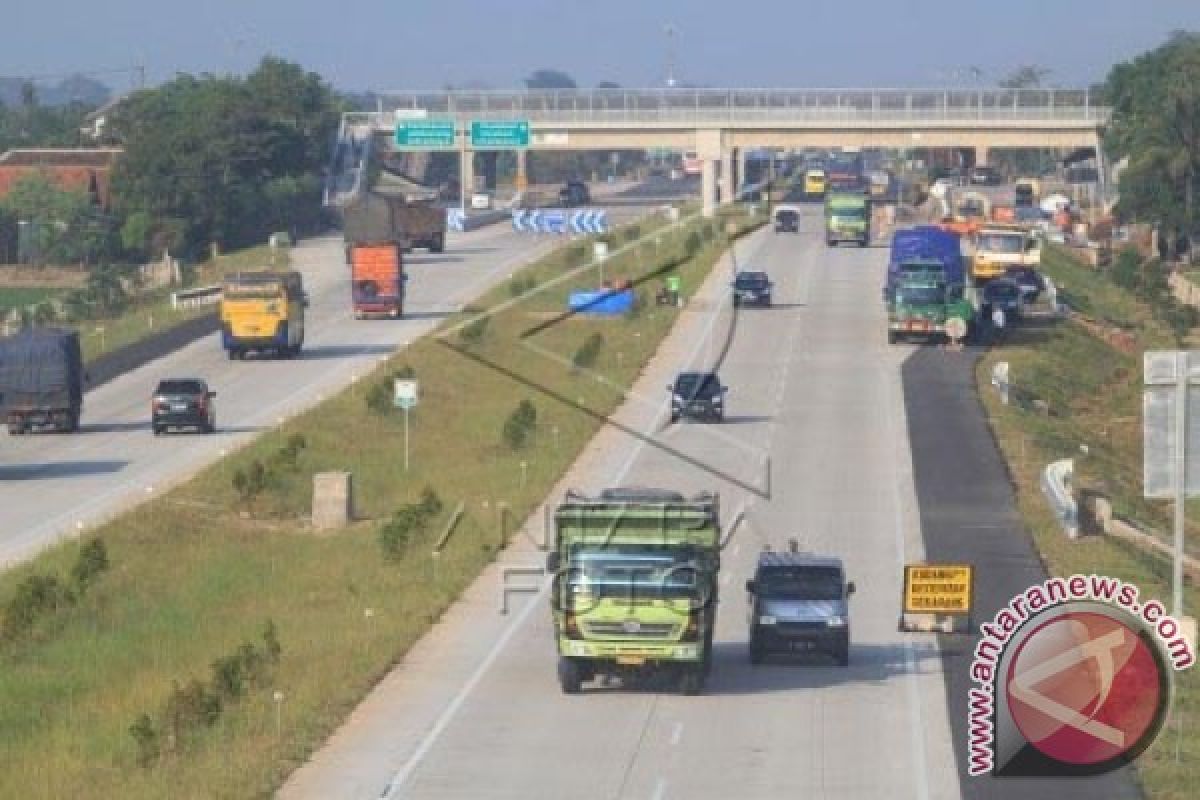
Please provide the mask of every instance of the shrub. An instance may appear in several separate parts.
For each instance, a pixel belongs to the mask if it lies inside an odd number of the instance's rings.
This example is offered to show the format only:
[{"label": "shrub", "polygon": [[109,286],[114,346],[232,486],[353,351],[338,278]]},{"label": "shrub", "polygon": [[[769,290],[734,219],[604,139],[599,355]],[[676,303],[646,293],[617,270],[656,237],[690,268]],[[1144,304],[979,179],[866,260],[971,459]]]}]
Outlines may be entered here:
[{"label": "shrub", "polygon": [[401,558],[414,538],[426,530],[431,520],[441,512],[444,506],[442,501],[432,487],[426,486],[422,491],[419,502],[406,504],[397,510],[389,521],[380,529],[379,538],[381,547],[387,560],[394,561]]},{"label": "shrub", "polygon": [[588,368],[594,365],[604,344],[603,336],[598,332],[593,332],[577,350],[572,359],[573,368],[579,369]]},{"label": "shrub", "polygon": [[528,399],[523,399],[505,421],[502,431],[503,439],[510,449],[515,450],[523,448],[527,443],[536,425],[536,409]]},{"label": "shrub", "polygon": [[188,734],[197,729],[212,726],[218,719],[222,710],[221,698],[201,681],[194,679],[182,686],[175,682],[166,703],[164,714],[164,727],[170,734],[170,744],[178,748]]},{"label": "shrub", "polygon": [[2,632],[3,638],[10,641],[21,637],[30,632],[40,617],[56,612],[74,603],[74,597],[66,586],[54,574],[35,574],[27,577],[18,584],[16,592],[5,607]]},{"label": "shrub", "polygon": [[490,321],[490,316],[482,316],[465,325],[460,331],[459,335],[464,344],[471,346],[476,346],[482,343],[487,331]]},{"label": "shrub", "polygon": [[129,732],[134,740],[137,751],[136,762],[141,768],[147,768],[153,765],[159,758],[161,751],[160,735],[158,730],[149,714],[142,713],[130,727]]},{"label": "shrub", "polygon": [[262,637],[264,644],[265,654],[269,662],[276,665],[280,659],[282,650],[278,637],[277,627],[273,621],[269,619],[265,625]]},{"label": "shrub", "polygon": [[624,233],[625,242],[631,242],[640,238],[642,233],[640,225],[632,224],[625,228]]},{"label": "shrub", "polygon": [[110,565],[106,548],[102,539],[95,538],[83,545],[71,570],[71,577],[78,591],[81,595],[102,572],[106,571]]},{"label": "shrub", "polygon": [[536,276],[532,274],[520,274],[512,278],[509,283],[509,291],[511,296],[515,298],[523,295],[535,289],[538,285],[538,280]]},{"label": "shrub", "polygon": [[261,461],[254,460],[247,469],[238,468],[232,478],[232,486],[239,495],[240,500],[244,503],[250,502],[266,489],[268,482],[268,471]]}]

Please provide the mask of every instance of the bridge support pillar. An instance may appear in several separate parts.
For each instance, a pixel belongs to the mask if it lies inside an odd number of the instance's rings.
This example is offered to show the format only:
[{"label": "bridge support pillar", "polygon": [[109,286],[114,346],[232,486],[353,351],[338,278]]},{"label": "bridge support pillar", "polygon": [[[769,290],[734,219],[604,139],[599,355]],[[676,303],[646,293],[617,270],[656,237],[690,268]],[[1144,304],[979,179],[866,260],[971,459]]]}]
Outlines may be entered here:
[{"label": "bridge support pillar", "polygon": [[988,166],[989,162],[990,150],[989,146],[977,145],[974,149],[974,166]]},{"label": "bridge support pillar", "polygon": [[701,192],[702,202],[702,215],[707,218],[715,217],[716,201],[717,183],[716,178],[717,160],[710,158],[702,158]]},{"label": "bridge support pillar", "polygon": [[[717,203],[717,177],[718,161],[726,176],[729,170],[729,151],[724,147],[723,132],[719,129],[699,129],[696,136],[696,152],[702,163],[702,178],[701,182],[702,200],[702,212],[705,217],[711,217],[715,215]],[[720,199],[725,202],[728,195]]]},{"label": "bridge support pillar", "polygon": [[734,191],[735,195],[731,195],[731,199],[735,198],[738,188],[746,182],[746,174],[747,152],[745,148],[737,148],[736,153],[736,170],[734,178]]},{"label": "bridge support pillar", "polygon": [[528,150],[521,149],[516,151],[516,169],[515,188],[519,191],[525,191],[528,186]]},{"label": "bridge support pillar", "polygon": [[724,148],[721,153],[720,184],[720,195],[719,200],[722,205],[733,201],[735,194],[734,169],[734,154],[732,148]]},{"label": "bridge support pillar", "polygon": [[471,194],[475,191],[475,175],[474,162],[475,152],[471,150],[463,150],[461,154],[460,169],[460,197],[463,208],[468,207]]}]

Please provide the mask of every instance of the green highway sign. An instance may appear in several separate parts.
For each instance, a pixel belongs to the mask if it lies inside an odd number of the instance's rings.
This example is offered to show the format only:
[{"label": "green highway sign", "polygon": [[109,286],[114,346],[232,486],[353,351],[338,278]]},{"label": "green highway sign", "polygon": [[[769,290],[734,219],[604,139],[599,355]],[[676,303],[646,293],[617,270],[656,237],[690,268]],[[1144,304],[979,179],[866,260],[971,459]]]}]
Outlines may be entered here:
[{"label": "green highway sign", "polygon": [[530,124],[528,120],[512,120],[508,121],[472,121],[470,129],[470,144],[473,149],[512,149],[528,147],[530,142]]},{"label": "green highway sign", "polygon": [[395,138],[396,149],[453,149],[455,145],[455,122],[450,119],[404,119],[396,121]]}]

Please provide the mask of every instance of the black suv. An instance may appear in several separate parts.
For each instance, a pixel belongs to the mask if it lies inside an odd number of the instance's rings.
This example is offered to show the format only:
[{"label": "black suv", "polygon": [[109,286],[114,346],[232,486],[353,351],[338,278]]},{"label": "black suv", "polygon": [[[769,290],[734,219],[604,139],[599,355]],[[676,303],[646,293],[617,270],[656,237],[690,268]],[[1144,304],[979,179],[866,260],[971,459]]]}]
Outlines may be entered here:
[{"label": "black suv", "polygon": [[799,214],[796,210],[789,208],[782,208],[777,211],[774,218],[775,222],[774,229],[775,233],[784,232],[799,233]]},{"label": "black suv", "polygon": [[749,659],[752,664],[759,664],[770,653],[816,650],[828,652],[840,667],[849,664],[849,623],[848,598],[855,590],[854,582],[847,582],[841,559],[794,551],[784,552],[767,552],[760,554],[754,578],[746,583],[750,607]]},{"label": "black suv", "polygon": [[194,428],[203,433],[212,433],[215,429],[215,410],[213,402],[216,392],[210,390],[206,382],[200,379],[171,379],[160,381],[154,393],[151,406],[152,416],[152,430],[156,436],[171,427],[180,428],[187,427]]},{"label": "black suv", "polygon": [[672,424],[682,418],[705,420],[724,421],[724,398],[729,388],[722,385],[716,373],[708,372],[685,372],[678,375],[673,385],[667,387],[672,394],[670,419]]},{"label": "black suv", "polygon": [[772,284],[767,273],[759,271],[741,271],[736,274],[732,287],[733,306],[750,304],[770,306],[772,301]]},{"label": "black suv", "polygon": [[564,207],[575,207],[585,205],[591,202],[590,193],[585,183],[578,181],[570,181],[559,191],[559,197],[560,205]]}]

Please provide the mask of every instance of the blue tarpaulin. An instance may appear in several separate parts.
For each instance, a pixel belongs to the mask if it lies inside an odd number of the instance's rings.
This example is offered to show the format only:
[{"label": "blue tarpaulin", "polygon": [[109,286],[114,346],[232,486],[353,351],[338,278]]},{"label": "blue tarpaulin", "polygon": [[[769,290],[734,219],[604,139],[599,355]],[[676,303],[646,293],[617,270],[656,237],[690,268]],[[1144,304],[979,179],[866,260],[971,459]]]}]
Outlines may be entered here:
[{"label": "blue tarpaulin", "polygon": [[619,290],[602,290],[578,291],[570,293],[568,300],[570,310],[574,312],[614,316],[628,313],[632,308],[634,301],[634,293],[631,289]]}]

